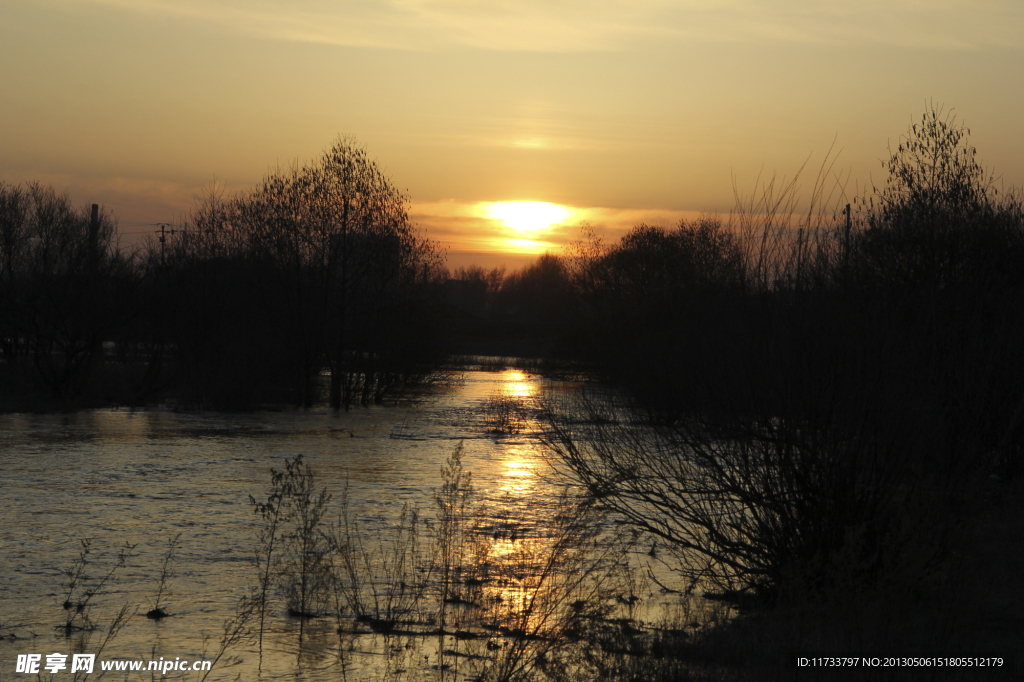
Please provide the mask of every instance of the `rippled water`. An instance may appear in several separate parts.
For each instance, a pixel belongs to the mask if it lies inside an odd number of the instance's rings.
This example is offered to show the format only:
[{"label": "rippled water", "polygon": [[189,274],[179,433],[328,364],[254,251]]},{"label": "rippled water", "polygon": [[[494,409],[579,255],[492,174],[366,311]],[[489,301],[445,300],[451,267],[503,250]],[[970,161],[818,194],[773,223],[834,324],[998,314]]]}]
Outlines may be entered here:
[{"label": "rippled water", "polygon": [[[0,529],[0,673],[0,680],[13,676],[17,654],[73,652],[81,635],[68,638],[54,628],[64,621],[64,572],[74,564],[82,539],[92,539],[88,573],[95,578],[113,566],[120,546],[136,545],[133,555],[92,603],[91,618],[103,626],[124,602],[139,611],[104,651],[103,657],[194,659],[217,648],[224,622],[254,579],[252,563],[257,525],[248,497],[266,498],[270,467],[282,468],[284,459],[301,453],[336,497],[347,484],[350,503],[359,515],[391,522],[405,503],[432,513],[433,491],[441,482],[439,471],[459,441],[464,442],[464,468],[472,472],[477,490],[490,502],[514,506],[525,521],[544,524],[555,489],[544,477],[543,448],[533,436],[497,437],[488,434],[483,404],[498,391],[527,399],[539,390],[543,379],[515,370],[466,373],[464,382],[452,391],[413,407],[271,412],[248,414],[99,410],[62,415],[0,415],[0,479],[3,519]],[[277,617],[267,643],[262,672],[257,674],[254,648],[250,642],[231,651],[232,661],[222,660],[208,679],[341,679],[337,660],[338,637],[314,633],[300,653],[289,631],[296,623]],[[181,534],[166,610],[174,617],[155,622],[141,615],[152,608],[168,538]],[[366,636],[347,645],[365,656],[344,674],[377,676],[396,659],[382,655],[379,643]],[[402,666],[430,668],[430,650],[410,649]],[[103,634],[99,630],[82,646],[87,653],[96,649]],[[110,673],[108,678],[124,679],[125,673]],[[151,679],[147,672],[129,679]]]}]

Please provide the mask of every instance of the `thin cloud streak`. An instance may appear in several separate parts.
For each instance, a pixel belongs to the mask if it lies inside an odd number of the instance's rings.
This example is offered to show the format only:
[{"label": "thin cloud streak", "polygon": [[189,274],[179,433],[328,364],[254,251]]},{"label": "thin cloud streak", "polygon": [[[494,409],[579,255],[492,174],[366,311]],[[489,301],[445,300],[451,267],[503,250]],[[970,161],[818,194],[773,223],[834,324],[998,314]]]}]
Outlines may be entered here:
[{"label": "thin cloud streak", "polygon": [[868,0],[853,5],[836,0],[814,3],[787,0],[772,2],[742,0],[670,2],[666,0],[608,0],[591,2],[527,0],[482,3],[465,0],[386,0],[343,3],[314,0],[283,2],[266,0],[52,0],[65,6],[102,5],[151,16],[176,17],[262,38],[355,47],[421,51],[459,49],[562,53],[627,50],[650,44],[687,42],[720,42],[761,44],[882,45],[945,50],[976,49],[993,46],[1018,50],[1024,47],[1019,39],[1024,24],[1024,7],[1011,0],[964,1]]}]

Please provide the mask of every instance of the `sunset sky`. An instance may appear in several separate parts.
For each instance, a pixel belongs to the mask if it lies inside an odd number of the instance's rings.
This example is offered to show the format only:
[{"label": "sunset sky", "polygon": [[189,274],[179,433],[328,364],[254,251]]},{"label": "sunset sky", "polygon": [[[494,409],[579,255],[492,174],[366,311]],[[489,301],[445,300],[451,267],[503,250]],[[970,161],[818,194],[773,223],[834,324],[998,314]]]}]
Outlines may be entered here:
[{"label": "sunset sky", "polygon": [[850,191],[885,180],[880,161],[912,121],[917,121],[932,100],[969,125],[980,159],[1008,185],[1024,185],[1024,4],[1018,0],[763,1],[759,0],[0,0],[0,181],[40,180],[70,193],[75,203],[100,203],[114,211],[126,236],[134,240],[160,222],[179,220],[203,187],[217,181],[228,193],[251,187],[276,166],[313,160],[340,135],[354,135],[398,186],[409,191],[413,219],[450,250],[451,262],[519,265],[524,257],[578,238],[581,220],[611,238],[639,221],[667,224],[703,212],[727,212],[734,206],[733,186],[752,192],[757,176],[790,175],[809,158],[806,189],[832,144]]}]

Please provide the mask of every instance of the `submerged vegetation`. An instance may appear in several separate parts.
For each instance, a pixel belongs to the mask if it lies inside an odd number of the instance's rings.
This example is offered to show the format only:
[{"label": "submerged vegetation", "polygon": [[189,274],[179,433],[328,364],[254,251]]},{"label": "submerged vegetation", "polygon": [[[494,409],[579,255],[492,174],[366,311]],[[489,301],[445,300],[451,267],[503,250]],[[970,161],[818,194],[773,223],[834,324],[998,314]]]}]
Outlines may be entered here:
[{"label": "submerged vegetation", "polygon": [[[423,669],[406,671],[405,666],[431,667],[441,679],[528,680],[618,679],[612,671],[655,649],[665,656],[670,639],[678,644],[721,618],[727,608],[696,609],[694,598],[679,599],[687,620],[668,628],[663,614],[646,621],[640,618],[644,578],[632,556],[635,537],[615,530],[587,497],[565,492],[548,523],[541,527],[518,518],[508,502],[495,508],[477,495],[470,473],[463,469],[461,443],[441,470],[441,486],[435,490],[433,515],[405,508],[391,522],[359,516],[342,494],[336,523],[318,522],[331,512],[329,493],[313,493],[314,472],[298,457],[286,461],[284,473],[273,472],[270,499],[280,499],[285,512],[281,525],[259,505],[255,506],[264,524],[258,535],[264,549],[268,538],[279,533],[283,546],[324,548],[309,553],[311,564],[296,561],[287,549],[274,562],[257,561],[258,585],[252,592],[269,596],[256,609],[275,603],[271,617],[299,619],[298,637],[301,644],[305,626],[326,633],[331,622],[339,639],[342,674],[350,664],[355,640],[372,641],[388,659],[410,649],[428,652],[424,662],[389,665],[388,680],[422,676]],[[319,585],[316,612],[297,609],[295,584]],[[314,524],[300,509],[307,503],[319,514]]]},{"label": "submerged vegetation", "polygon": [[[372,514],[350,500],[347,487],[336,497],[319,485],[317,473],[300,455],[286,460],[282,468],[271,470],[265,503],[253,503],[255,535],[234,534],[243,545],[256,548],[247,583],[219,638],[204,639],[202,658],[213,666],[175,679],[247,679],[259,670],[276,676],[284,658],[320,679],[529,681],[534,682],[630,681],[661,682],[802,679],[795,655],[984,655],[1004,657],[999,669],[929,671],[929,679],[1013,679],[1020,671],[1012,626],[994,638],[984,620],[988,614],[970,602],[978,597],[958,561],[948,563],[940,603],[927,604],[928,584],[907,592],[916,575],[899,576],[902,589],[872,595],[863,589],[858,564],[836,567],[837,590],[781,594],[767,610],[755,601],[669,589],[679,556],[667,543],[629,526],[592,491],[570,486],[554,504],[546,500],[544,521],[512,500],[481,496],[463,462],[461,443],[444,464],[430,507]],[[74,627],[57,626],[55,648],[102,654],[119,661],[118,637],[139,607],[115,605],[125,595],[112,580],[136,548],[125,548],[107,570],[91,559],[91,543],[85,542],[53,604],[66,596],[65,613],[85,613]],[[168,538],[163,558],[153,555],[151,565],[164,583],[180,539]],[[5,624],[5,640],[28,642],[41,635]],[[889,669],[856,670],[855,679],[894,679]],[[846,679],[851,672],[816,669],[807,679]],[[995,513],[1019,515],[1024,499]],[[155,633],[158,623],[144,621],[135,625]],[[194,610],[176,616],[194,619]]]}]

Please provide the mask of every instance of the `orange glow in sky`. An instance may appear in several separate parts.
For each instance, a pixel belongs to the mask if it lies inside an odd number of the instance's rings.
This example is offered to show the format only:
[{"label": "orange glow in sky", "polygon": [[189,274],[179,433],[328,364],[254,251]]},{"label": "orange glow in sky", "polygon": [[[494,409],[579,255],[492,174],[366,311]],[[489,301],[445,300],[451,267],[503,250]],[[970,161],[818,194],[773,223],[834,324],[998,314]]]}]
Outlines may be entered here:
[{"label": "orange glow in sky", "polygon": [[1017,0],[871,1],[858,4],[744,0],[591,0],[585,3],[520,0],[514,3],[449,0],[368,0],[358,3],[294,0],[9,0],[0,2],[0,72],[4,85],[4,124],[0,129],[0,182],[38,181],[70,194],[77,206],[97,202],[114,213],[129,244],[153,235],[157,224],[180,220],[213,180],[229,195],[255,187],[269,171],[315,160],[340,135],[352,135],[410,200],[410,218],[450,254],[553,254],[579,238],[583,221],[610,242],[640,221],[667,226],[704,212],[726,215],[735,206],[734,188],[749,193],[759,176],[788,175],[807,162],[805,192],[822,157],[833,145],[850,194],[883,183],[878,164],[933,100],[970,127],[979,158],[1007,187],[1024,185],[1024,88],[1012,87],[1024,69],[1024,15]]}]

